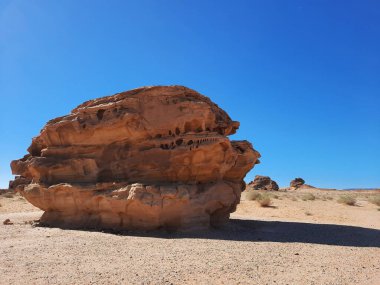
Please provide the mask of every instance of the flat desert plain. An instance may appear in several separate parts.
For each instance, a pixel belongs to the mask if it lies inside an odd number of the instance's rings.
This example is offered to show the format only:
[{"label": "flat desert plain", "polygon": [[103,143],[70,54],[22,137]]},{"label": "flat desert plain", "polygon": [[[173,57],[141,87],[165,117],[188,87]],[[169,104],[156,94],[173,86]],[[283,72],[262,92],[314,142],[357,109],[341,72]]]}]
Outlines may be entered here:
[{"label": "flat desert plain", "polygon": [[[222,228],[193,233],[139,232],[110,233],[104,232],[70,230],[40,227],[34,222],[43,214],[17,194],[0,195],[0,284],[290,284],[361,284],[380,285],[380,207],[370,202],[372,197],[380,194],[373,191],[348,191],[356,199],[356,206],[351,206],[337,202],[340,196],[348,192],[304,189],[300,190],[269,192],[272,203],[270,207],[261,207],[256,200],[247,200],[243,192],[241,203],[228,224]],[[12,225],[2,225],[5,219],[10,219]]]}]

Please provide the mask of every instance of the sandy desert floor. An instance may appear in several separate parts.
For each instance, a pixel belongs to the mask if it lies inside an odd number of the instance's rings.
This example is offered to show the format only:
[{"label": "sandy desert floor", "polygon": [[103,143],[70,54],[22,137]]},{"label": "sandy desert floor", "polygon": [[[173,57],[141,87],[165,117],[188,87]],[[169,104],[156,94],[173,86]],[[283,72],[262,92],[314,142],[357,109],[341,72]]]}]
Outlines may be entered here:
[{"label": "sandy desert floor", "polygon": [[[220,229],[193,233],[129,233],[119,234],[46,228],[33,225],[33,220],[37,220],[43,213],[19,196],[7,197],[0,194],[0,284],[290,284],[361,284],[376,285],[380,284],[380,214],[379,207],[367,201],[373,192],[351,192],[357,199],[357,206],[349,206],[337,203],[338,196],[344,192],[312,190],[272,192],[272,207],[263,208],[255,201],[243,200],[227,225]],[[301,200],[308,191],[313,193],[315,200]],[[3,225],[4,219],[10,219],[13,225]]]}]

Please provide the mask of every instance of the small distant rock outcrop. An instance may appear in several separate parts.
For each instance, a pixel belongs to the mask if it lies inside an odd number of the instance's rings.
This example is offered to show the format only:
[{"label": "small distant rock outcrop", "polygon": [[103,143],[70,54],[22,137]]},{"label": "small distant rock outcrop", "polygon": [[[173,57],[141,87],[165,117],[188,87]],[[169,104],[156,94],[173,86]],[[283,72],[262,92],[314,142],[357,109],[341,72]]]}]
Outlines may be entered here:
[{"label": "small distant rock outcrop", "polygon": [[239,202],[245,175],[259,160],[260,155],[248,141],[230,141],[228,135],[235,134],[240,122],[232,121],[229,115],[208,98],[191,89],[181,86],[155,86],[140,88],[88,101],[78,106],[68,115],[50,120],[32,143],[24,157],[11,163],[12,173],[18,175],[10,185],[35,206],[45,211],[40,224],[73,228],[127,229],[150,230],[164,228],[175,230],[187,230],[205,228],[219,225],[227,221]]},{"label": "small distant rock outcrop", "polygon": [[290,186],[291,188],[295,188],[295,189],[299,188],[305,184],[305,183],[304,179],[300,178],[296,178],[290,182]]},{"label": "small distant rock outcrop", "polygon": [[13,221],[12,223],[10,219],[7,219],[3,221],[3,225],[13,225]]},{"label": "small distant rock outcrop", "polygon": [[279,187],[278,184],[269,177],[268,176],[264,176],[256,175],[254,180],[249,183],[249,185],[252,189],[257,190],[279,191]]}]

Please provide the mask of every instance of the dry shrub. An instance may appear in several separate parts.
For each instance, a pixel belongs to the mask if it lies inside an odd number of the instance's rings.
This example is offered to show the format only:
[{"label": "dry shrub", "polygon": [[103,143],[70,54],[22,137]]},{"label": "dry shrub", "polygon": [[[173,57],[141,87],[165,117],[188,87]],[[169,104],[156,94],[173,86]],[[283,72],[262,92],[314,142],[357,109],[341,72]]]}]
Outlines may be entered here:
[{"label": "dry shrub", "polygon": [[298,201],[296,197],[292,197],[291,200],[294,201]]},{"label": "dry shrub", "polygon": [[372,197],[369,199],[370,202],[378,206],[380,206],[380,195],[376,195]]},{"label": "dry shrub", "polygon": [[6,198],[13,198],[14,197],[13,193],[5,193],[3,196]]},{"label": "dry shrub", "polygon": [[341,195],[338,200],[338,203],[341,203],[347,205],[354,206],[356,203],[356,199],[353,197],[349,195]]},{"label": "dry shrub", "polygon": [[302,198],[303,201],[308,201],[308,200],[312,201],[316,199],[315,195],[311,194],[312,193],[308,193],[302,196]]},{"label": "dry shrub", "polygon": [[280,198],[277,194],[270,192],[268,192],[262,195],[267,195],[268,196],[272,199],[279,199]]},{"label": "dry shrub", "polygon": [[261,194],[253,190],[249,190],[251,191],[247,191],[245,194],[245,196],[246,200],[251,201],[256,200],[260,195]]},{"label": "dry shrub", "polygon": [[310,216],[312,215],[312,213],[308,211],[307,212],[306,210],[305,215]]},{"label": "dry shrub", "polygon": [[269,207],[271,204],[271,199],[269,195],[265,194],[261,195],[259,195],[256,199],[256,200],[260,205],[262,207]]},{"label": "dry shrub", "polygon": [[329,200],[333,200],[333,197],[329,196],[327,196],[328,201]]}]

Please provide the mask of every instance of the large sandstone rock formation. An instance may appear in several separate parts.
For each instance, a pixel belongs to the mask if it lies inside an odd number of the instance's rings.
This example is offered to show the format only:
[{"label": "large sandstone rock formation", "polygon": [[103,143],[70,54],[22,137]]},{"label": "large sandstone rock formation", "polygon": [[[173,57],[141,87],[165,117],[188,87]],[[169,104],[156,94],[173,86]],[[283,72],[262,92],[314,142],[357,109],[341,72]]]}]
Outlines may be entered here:
[{"label": "large sandstone rock formation", "polygon": [[190,89],[180,86],[158,86],[140,88],[93,100],[81,104],[69,114],[49,121],[38,136],[34,138],[26,156],[11,163],[12,172],[18,175],[10,185],[19,191],[29,202],[45,211],[40,222],[47,225],[75,228],[146,229],[166,228],[183,230],[203,228],[224,223],[235,209],[240,199],[244,176],[258,162],[259,154],[248,141],[230,141],[227,136],[233,134],[239,128],[239,123],[231,120],[229,116],[208,98]]},{"label": "large sandstone rock formation", "polygon": [[268,176],[264,176],[256,175],[254,180],[249,183],[248,185],[254,190],[261,190],[278,191],[279,189],[279,188],[278,184],[269,177]]}]

